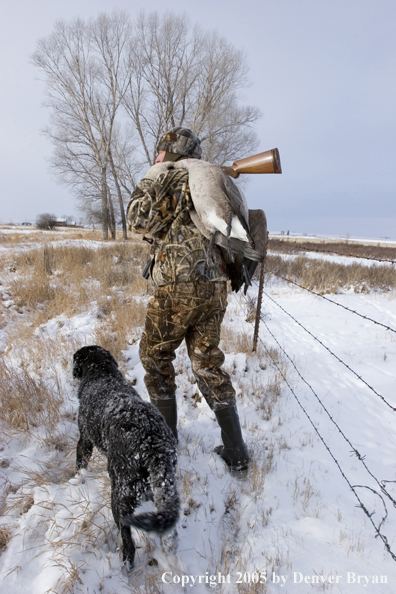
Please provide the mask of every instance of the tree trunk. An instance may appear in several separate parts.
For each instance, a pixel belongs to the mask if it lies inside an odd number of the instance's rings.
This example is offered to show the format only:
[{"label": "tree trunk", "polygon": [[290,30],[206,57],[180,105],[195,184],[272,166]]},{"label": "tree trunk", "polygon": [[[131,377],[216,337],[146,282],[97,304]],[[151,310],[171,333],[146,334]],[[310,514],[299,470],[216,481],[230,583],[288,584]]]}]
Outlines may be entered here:
[{"label": "tree trunk", "polygon": [[113,178],[116,186],[118,197],[119,203],[122,222],[123,240],[127,240],[127,228],[125,212],[123,203],[121,190],[119,182],[112,155],[111,150],[109,152],[109,158],[112,171]]},{"label": "tree trunk", "polygon": [[114,211],[112,199],[112,196],[109,188],[107,187],[108,206],[109,212],[109,225],[111,236],[111,238],[115,240],[116,238],[116,225]]},{"label": "tree trunk", "polygon": [[106,173],[106,167],[101,167],[101,189],[102,211],[102,236],[103,240],[108,240],[109,219],[107,190]]}]

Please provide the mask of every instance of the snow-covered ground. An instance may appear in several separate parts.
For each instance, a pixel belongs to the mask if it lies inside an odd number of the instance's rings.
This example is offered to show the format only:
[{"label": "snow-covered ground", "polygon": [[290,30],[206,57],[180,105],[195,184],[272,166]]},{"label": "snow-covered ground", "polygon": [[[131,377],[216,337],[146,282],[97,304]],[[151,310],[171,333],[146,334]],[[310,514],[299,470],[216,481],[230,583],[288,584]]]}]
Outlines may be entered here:
[{"label": "snow-covered ground", "polygon": [[[179,436],[178,478],[183,510],[178,526],[179,540],[177,554],[169,558],[161,550],[157,537],[135,533],[138,548],[133,572],[129,575],[119,557],[117,534],[109,506],[109,488],[103,459],[99,455],[80,477],[73,472],[73,442],[76,438],[77,387],[71,379],[71,362],[58,361],[54,352],[53,365],[67,395],[66,409],[51,445],[42,427],[26,439],[21,436],[5,437],[1,447],[1,474],[10,486],[7,502],[9,510],[0,523],[12,531],[12,537],[0,558],[0,594],[42,594],[47,593],[122,594],[132,592],[236,592],[301,593],[317,592],[394,594],[396,590],[396,565],[350,487],[354,489],[377,528],[388,512],[380,530],[396,555],[396,511],[391,500],[381,491],[381,484],[396,499],[396,443],[394,433],[396,398],[395,387],[396,333],[301,290],[276,281],[265,288],[258,355],[240,348],[252,334],[252,324],[246,321],[247,304],[243,295],[231,295],[225,323],[226,369],[231,373],[238,396],[238,408],[253,464],[245,480],[231,476],[220,459],[211,451],[219,442],[220,430],[193,382],[185,346],[180,347],[175,364],[178,374]],[[393,294],[350,292],[330,298],[396,330],[396,300]],[[53,319],[36,331],[37,339],[90,342],[98,319],[94,303],[89,311],[76,317]],[[143,398],[147,399],[137,342],[130,341],[125,350],[125,372]],[[358,375],[353,374],[288,315],[287,311]],[[2,337],[6,345],[6,327]],[[257,292],[254,286],[247,295]]]}]

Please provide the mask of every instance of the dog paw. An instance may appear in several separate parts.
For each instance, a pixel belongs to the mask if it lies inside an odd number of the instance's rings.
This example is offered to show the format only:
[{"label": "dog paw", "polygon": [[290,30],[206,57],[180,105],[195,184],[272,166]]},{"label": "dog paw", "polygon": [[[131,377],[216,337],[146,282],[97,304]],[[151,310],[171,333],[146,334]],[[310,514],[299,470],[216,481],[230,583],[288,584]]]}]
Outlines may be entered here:
[{"label": "dog paw", "polygon": [[77,486],[85,483],[85,477],[86,473],[87,473],[85,469],[81,469],[69,480],[69,484]]},{"label": "dog paw", "polygon": [[124,563],[125,567],[128,573],[130,573],[132,572],[134,568],[134,564],[132,560],[132,562],[128,559],[124,561]]},{"label": "dog paw", "polygon": [[120,552],[121,552],[124,565],[127,571],[130,572],[133,570],[134,566],[135,551],[132,554],[131,550],[129,553],[127,552],[122,548]]},{"label": "dog paw", "polygon": [[172,531],[165,534],[160,537],[161,548],[164,553],[168,555],[171,554],[175,554],[177,550],[178,542],[178,534],[176,529],[173,529]]}]

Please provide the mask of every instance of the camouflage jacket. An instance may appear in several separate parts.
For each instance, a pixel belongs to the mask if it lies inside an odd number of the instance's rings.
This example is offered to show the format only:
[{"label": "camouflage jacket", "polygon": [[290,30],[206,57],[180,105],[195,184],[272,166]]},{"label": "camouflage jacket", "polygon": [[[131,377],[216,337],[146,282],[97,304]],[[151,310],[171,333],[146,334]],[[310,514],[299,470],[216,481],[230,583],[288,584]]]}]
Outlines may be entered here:
[{"label": "camouflage jacket", "polygon": [[127,210],[128,227],[139,233],[147,233],[153,240],[151,255],[152,259],[151,276],[155,285],[160,286],[172,283],[202,281],[221,281],[228,280],[225,263],[217,246],[209,247],[209,240],[204,237],[193,223],[189,214],[193,208],[188,182],[188,171],[172,168],[154,177],[148,175],[140,181],[132,195]]}]

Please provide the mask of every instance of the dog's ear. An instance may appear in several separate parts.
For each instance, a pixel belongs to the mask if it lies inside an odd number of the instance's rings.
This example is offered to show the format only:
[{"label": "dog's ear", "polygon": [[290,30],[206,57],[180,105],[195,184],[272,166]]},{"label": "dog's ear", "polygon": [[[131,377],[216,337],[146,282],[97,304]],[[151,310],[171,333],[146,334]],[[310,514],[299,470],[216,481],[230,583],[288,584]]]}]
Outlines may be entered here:
[{"label": "dog's ear", "polygon": [[84,351],[84,348],[81,349],[74,353],[73,358],[73,378],[80,379],[82,379],[81,378],[83,374],[83,369],[84,363],[86,359],[86,355]]}]

